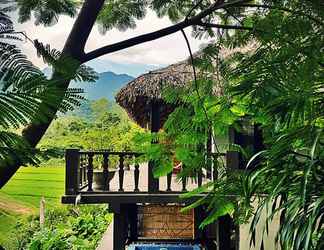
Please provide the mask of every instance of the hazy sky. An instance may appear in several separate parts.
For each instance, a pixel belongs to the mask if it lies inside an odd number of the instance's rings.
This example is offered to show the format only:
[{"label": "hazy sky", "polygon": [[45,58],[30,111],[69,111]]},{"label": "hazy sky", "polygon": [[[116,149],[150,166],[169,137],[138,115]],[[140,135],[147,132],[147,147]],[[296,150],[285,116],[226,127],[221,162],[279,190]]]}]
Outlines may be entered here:
[{"label": "hazy sky", "polygon": [[[115,53],[100,57],[100,59],[94,60],[89,64],[99,72],[112,70],[118,73],[126,73],[136,75],[157,67],[171,64],[188,57],[188,51],[182,34],[179,32],[160,39],[123,50]],[[153,12],[148,12],[146,18],[137,22],[137,28],[121,32],[115,29],[109,31],[104,35],[100,34],[96,25],[92,31],[86,47],[86,51],[92,50],[102,46],[116,42],[135,36],[169,26],[172,23],[166,18],[159,19]],[[66,16],[61,16],[58,23],[51,27],[35,26],[33,20],[22,24],[16,24],[16,29],[20,31],[25,31],[31,39],[38,39],[42,42],[50,44],[54,48],[61,50],[73,24],[73,19]],[[37,57],[33,45],[29,42],[22,43],[22,49],[35,64],[42,68],[46,67],[42,61],[42,59]],[[194,39],[190,38],[191,45],[195,52],[204,41]],[[190,36],[191,29],[186,29],[186,33]]]}]

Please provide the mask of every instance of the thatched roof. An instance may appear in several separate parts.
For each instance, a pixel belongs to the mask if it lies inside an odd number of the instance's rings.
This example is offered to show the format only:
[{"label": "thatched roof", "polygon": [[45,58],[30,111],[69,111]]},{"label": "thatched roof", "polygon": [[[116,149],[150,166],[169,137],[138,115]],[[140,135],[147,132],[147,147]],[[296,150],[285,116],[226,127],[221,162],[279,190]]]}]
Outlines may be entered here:
[{"label": "thatched roof", "polygon": [[183,86],[193,80],[193,69],[189,62],[186,60],[161,69],[155,70],[142,75],[130,82],[118,92],[115,98],[117,103],[123,107],[128,113],[131,118],[141,126],[144,127],[149,123],[150,119],[149,110],[150,112],[150,104],[153,100],[161,103],[161,124],[163,124],[168,115],[173,111],[174,107],[168,105],[162,101],[162,96],[161,96],[163,89],[167,86]]},{"label": "thatched roof", "polygon": [[[142,75],[130,82],[118,92],[115,98],[117,103],[123,107],[127,111],[129,116],[142,127],[146,127],[150,120],[150,103],[153,101],[158,101],[162,103],[161,108],[161,127],[167,118],[167,117],[175,108],[169,105],[168,105],[162,101],[162,93],[164,88],[169,86],[180,87],[192,82],[193,78],[193,69],[189,59],[161,69],[155,70]],[[238,51],[244,53],[253,50],[256,45],[252,43],[242,48],[238,48],[230,50],[226,49],[222,49],[220,55],[223,59]],[[221,95],[223,91],[219,88],[214,90],[216,95]],[[194,57],[198,57],[203,53],[199,52]]]}]

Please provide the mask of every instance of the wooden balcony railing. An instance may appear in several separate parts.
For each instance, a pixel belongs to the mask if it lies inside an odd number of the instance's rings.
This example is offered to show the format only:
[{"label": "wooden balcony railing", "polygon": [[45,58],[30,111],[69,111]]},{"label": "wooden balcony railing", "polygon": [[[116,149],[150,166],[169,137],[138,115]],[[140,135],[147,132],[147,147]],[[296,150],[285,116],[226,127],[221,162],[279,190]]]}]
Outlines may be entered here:
[{"label": "wooden balcony railing", "polygon": [[[66,152],[66,194],[76,194],[82,191],[85,192],[101,191],[106,192],[112,191],[110,188],[110,183],[113,177],[115,177],[118,173],[118,192],[124,192],[125,159],[130,160],[134,160],[142,154],[134,152],[121,152],[99,151],[81,151],[77,149],[68,149]],[[134,192],[139,192],[139,164],[135,163],[133,172]],[[95,181],[95,174],[99,174],[100,172],[104,180],[99,180],[105,184],[100,189],[100,186],[94,187]],[[114,157],[118,159],[118,165],[116,169],[110,166],[110,157]]]},{"label": "wooden balcony railing", "polygon": [[[189,178],[183,178],[179,180],[177,176],[171,173],[152,182],[152,164],[138,164],[136,160],[142,154],[135,152],[114,152],[102,150],[103,151],[81,151],[77,149],[68,149],[66,152],[66,189],[65,193],[66,203],[71,203],[72,198],[78,195],[87,195],[105,197],[111,196],[115,198],[125,196],[130,197],[134,196],[141,197],[152,194],[168,195],[169,194],[175,196],[198,187],[209,181],[217,178],[218,172],[212,167],[217,165],[215,163],[221,156],[225,161],[225,156],[229,165],[237,164],[236,157],[231,151],[226,154],[211,154],[211,163],[204,173],[201,171],[194,176]],[[229,154],[232,160],[227,160]],[[152,189],[155,185],[157,187]]]}]

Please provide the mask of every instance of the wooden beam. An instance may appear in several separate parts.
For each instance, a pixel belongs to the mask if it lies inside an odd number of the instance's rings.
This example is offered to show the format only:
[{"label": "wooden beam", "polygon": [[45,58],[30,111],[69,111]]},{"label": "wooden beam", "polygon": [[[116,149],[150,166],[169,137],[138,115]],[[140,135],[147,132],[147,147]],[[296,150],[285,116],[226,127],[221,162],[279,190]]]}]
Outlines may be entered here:
[{"label": "wooden beam", "polygon": [[[144,203],[153,203],[157,204],[164,203],[171,203],[188,204],[195,201],[202,197],[206,195],[204,194],[198,195],[190,199],[183,200],[179,197],[180,193],[151,193],[153,194],[145,193],[121,193],[117,192],[113,193],[89,193],[83,192],[85,193],[81,193],[81,197],[80,204],[97,204],[102,203],[106,204],[108,203],[113,205],[118,204]],[[77,195],[66,195],[62,197],[62,203],[67,204],[74,204]]]}]

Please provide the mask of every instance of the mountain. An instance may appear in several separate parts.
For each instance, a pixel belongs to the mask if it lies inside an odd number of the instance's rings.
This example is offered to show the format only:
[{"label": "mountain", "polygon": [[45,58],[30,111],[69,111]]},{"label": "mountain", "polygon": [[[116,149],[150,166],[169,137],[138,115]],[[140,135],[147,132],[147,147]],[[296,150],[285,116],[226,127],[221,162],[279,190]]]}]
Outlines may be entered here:
[{"label": "mountain", "polygon": [[82,82],[73,82],[69,87],[76,88],[83,88],[85,93],[85,97],[90,100],[96,100],[102,98],[106,98],[109,100],[114,101],[114,97],[117,92],[124,86],[129,82],[135,78],[126,74],[118,74],[109,71],[109,72],[98,73],[98,80],[92,83]]},{"label": "mountain", "polygon": [[100,59],[93,60],[87,63],[86,65],[91,67],[97,71],[98,72],[102,72],[111,71],[117,74],[125,73],[129,75],[134,76],[136,77],[144,73],[163,67],[164,67],[168,66],[163,64],[159,65],[142,64],[138,63],[120,63],[114,62],[104,59],[98,58]]},{"label": "mountain", "polygon": [[[87,82],[77,82],[73,81],[70,85],[71,88],[80,88],[84,89],[85,97],[90,100],[96,100],[102,98],[106,98],[111,101],[114,101],[114,97],[117,92],[124,86],[129,82],[135,78],[131,76],[126,74],[117,74],[113,72],[109,71],[107,72],[103,72],[98,74],[98,81],[89,83]],[[51,74],[51,68],[46,68],[42,71],[45,75],[50,76]]]}]

